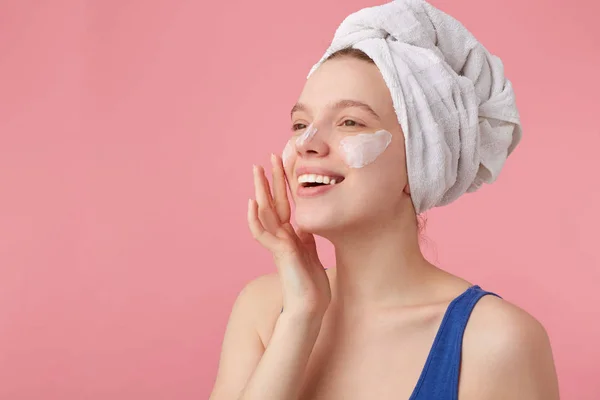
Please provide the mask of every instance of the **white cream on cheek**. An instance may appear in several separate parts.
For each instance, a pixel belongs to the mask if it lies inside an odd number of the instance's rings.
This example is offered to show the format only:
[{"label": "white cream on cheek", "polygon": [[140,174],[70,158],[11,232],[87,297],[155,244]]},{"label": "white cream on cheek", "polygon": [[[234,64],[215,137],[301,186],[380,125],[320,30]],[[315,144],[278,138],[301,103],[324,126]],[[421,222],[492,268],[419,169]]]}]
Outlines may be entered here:
[{"label": "white cream on cheek", "polygon": [[286,166],[288,161],[294,153],[295,152],[295,148],[291,138],[287,143],[283,150],[282,155],[282,161],[284,166]]},{"label": "white cream on cheek", "polygon": [[285,167],[287,162],[290,158],[295,152],[297,147],[300,147],[311,141],[316,134],[317,130],[311,123],[302,135],[296,138],[296,140],[290,139],[286,144],[283,150],[282,155],[282,161]]},{"label": "white cream on cheek", "polygon": [[392,136],[388,131],[382,130],[373,133],[363,133],[351,136],[344,137],[340,142],[340,148],[346,163],[350,168],[361,168],[375,161],[385,150],[391,142]]}]

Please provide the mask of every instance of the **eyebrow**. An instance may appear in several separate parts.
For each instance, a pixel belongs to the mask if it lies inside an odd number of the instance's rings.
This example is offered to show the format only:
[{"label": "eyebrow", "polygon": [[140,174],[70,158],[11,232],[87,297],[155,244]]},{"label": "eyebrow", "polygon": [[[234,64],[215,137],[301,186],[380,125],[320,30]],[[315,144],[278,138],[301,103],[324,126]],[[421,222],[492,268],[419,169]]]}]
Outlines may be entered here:
[{"label": "eyebrow", "polygon": [[[327,107],[336,110],[353,107],[362,109],[378,120],[381,118],[378,115],[368,104],[358,101],[354,100],[344,99],[345,100],[340,100]],[[293,116],[294,113],[300,111],[308,112],[308,107],[301,103],[296,103],[293,107],[289,116]]]}]

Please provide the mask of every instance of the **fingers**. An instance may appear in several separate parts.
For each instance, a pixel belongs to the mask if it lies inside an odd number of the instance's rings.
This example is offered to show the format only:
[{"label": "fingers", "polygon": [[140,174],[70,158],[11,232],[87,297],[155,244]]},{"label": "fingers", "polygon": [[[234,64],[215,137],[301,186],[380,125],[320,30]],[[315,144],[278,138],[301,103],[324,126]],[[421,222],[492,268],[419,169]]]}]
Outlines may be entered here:
[{"label": "fingers", "polygon": [[273,193],[274,207],[281,223],[289,222],[291,213],[289,200],[287,194],[287,188],[284,167],[281,159],[272,153],[271,159],[273,174]]},{"label": "fingers", "polygon": [[259,207],[265,207],[269,206],[273,204],[273,200],[271,194],[268,181],[265,176],[264,169],[260,166],[253,165],[253,169],[255,192],[256,201],[258,202]]},{"label": "fingers", "polygon": [[259,218],[258,213],[258,204],[255,200],[249,199],[248,206],[248,211],[247,215],[248,223],[250,230],[254,238],[265,247],[271,251],[275,250],[277,243],[278,239],[272,234],[265,229]]},{"label": "fingers", "polygon": [[271,233],[274,234],[278,229],[281,224],[274,208],[268,182],[262,168],[254,165],[253,169],[255,192],[256,202],[258,206],[258,217],[263,227]]}]

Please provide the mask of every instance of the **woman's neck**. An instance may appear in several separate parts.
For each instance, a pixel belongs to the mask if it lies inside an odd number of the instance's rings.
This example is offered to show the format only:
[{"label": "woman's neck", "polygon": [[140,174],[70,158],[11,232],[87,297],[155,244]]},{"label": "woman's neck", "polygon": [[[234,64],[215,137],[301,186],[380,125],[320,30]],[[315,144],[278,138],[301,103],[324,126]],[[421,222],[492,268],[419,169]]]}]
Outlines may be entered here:
[{"label": "woman's neck", "polygon": [[416,220],[408,221],[396,221],[385,226],[365,227],[353,232],[346,231],[338,237],[328,239],[335,245],[336,263],[335,283],[333,290],[333,299],[345,308],[364,308],[408,304],[415,302],[423,283],[435,275],[439,275],[441,271],[425,259],[420,248]]}]

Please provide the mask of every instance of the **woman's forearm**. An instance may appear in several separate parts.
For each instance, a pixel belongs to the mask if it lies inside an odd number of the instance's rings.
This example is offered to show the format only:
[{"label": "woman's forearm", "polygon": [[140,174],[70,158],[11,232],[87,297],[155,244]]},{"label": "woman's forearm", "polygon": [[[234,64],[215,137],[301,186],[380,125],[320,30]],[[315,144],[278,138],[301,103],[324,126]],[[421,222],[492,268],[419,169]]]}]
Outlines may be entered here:
[{"label": "woman's forearm", "polygon": [[261,400],[265,399],[280,400],[293,400],[298,398],[307,364],[320,330],[323,317],[312,317],[292,313],[288,314],[284,311],[279,317],[272,336],[259,363],[241,395],[240,400]]}]

